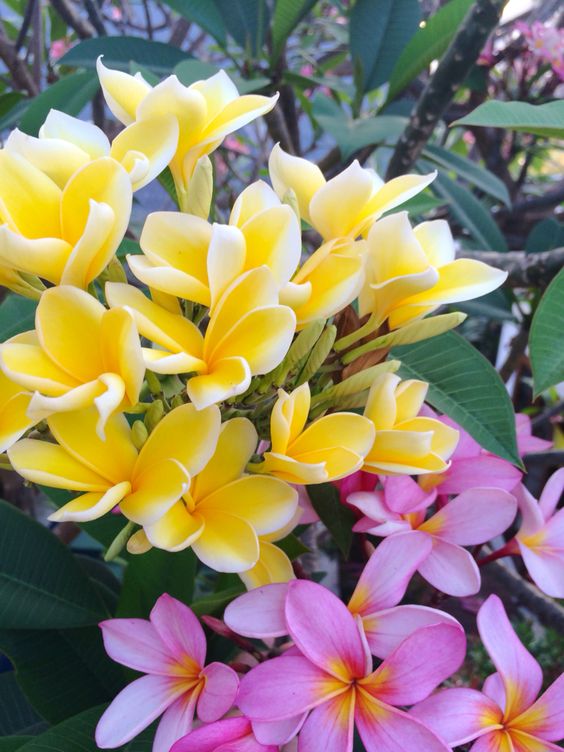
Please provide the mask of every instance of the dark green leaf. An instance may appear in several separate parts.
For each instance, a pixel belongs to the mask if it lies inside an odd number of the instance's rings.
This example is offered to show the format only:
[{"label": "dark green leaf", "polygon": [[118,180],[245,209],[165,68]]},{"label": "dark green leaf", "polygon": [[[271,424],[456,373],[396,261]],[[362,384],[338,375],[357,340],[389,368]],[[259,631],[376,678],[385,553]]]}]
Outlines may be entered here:
[{"label": "dark green leaf", "polygon": [[97,57],[103,55],[104,66],[128,72],[130,63],[134,62],[149,69],[151,72],[163,75],[169,74],[178,63],[187,58],[187,54],[177,47],[160,42],[148,40],[139,37],[117,36],[107,36],[84,40],[72,48],[58,61],[60,65],[95,69]]},{"label": "dark green leaf", "polygon": [[123,259],[130,254],[141,254],[142,252],[138,242],[128,238],[124,238],[121,242],[117,250],[116,254],[118,258]]},{"label": "dark green leaf", "polygon": [[316,4],[318,0],[276,0],[272,28],[272,64],[276,63],[283,49],[287,39],[295,28],[312,9]]},{"label": "dark green leaf", "polygon": [[353,535],[352,528],[356,519],[354,512],[341,503],[338,489],[330,483],[319,484],[307,486],[307,492],[314,508],[321,520],[327,528],[344,557],[347,558],[350,550]]},{"label": "dark green leaf", "polygon": [[420,20],[420,8],[417,0],[357,0],[352,10],[350,20],[350,47],[353,60],[360,66],[362,87],[363,92],[370,91],[387,81],[399,56],[416,31]]},{"label": "dark green leaf", "polygon": [[21,332],[34,329],[35,325],[35,311],[38,302],[15,294],[8,294],[4,300],[0,305],[0,341],[4,342],[9,338]]},{"label": "dark green leaf", "polygon": [[530,253],[536,253],[550,250],[564,246],[564,223],[559,222],[553,218],[546,218],[535,225],[529,234],[525,243],[525,249]]},{"label": "dark green leaf", "polygon": [[23,111],[27,106],[27,101],[21,92],[10,91],[0,95],[0,130],[10,127],[15,123]]},{"label": "dark green leaf", "polygon": [[226,47],[226,33],[225,24],[221,13],[213,0],[167,0],[165,3],[186,19],[195,23],[212,36],[222,47]]},{"label": "dark green leaf", "polygon": [[241,48],[256,58],[262,48],[269,22],[268,7],[265,0],[213,0],[223,20],[228,32]]},{"label": "dark green leaf", "polygon": [[390,214],[402,211],[406,211],[412,216],[421,217],[438,208],[446,205],[446,200],[436,198],[426,191],[415,196],[389,212]]},{"label": "dark green leaf", "polygon": [[245,588],[242,583],[240,584],[217,592],[193,602],[190,606],[193,612],[198,616],[215,614],[223,610],[232,600],[243,592]]},{"label": "dark green leaf", "polygon": [[295,534],[291,533],[281,540],[275,542],[275,545],[283,551],[288,557],[292,561],[296,559],[304,553],[309,553],[310,550]]},{"label": "dark green leaf", "polygon": [[513,407],[505,386],[493,366],[473,347],[456,332],[448,332],[413,345],[394,348],[390,357],[399,359],[402,363],[399,373],[405,378],[413,378],[425,381],[430,384],[427,400],[430,404],[453,419],[475,439],[483,448],[521,467],[516,442],[515,421]]},{"label": "dark green leaf", "polygon": [[391,75],[387,99],[391,101],[424,70],[429,67],[432,61],[440,59],[446,50],[472,4],[473,0],[450,0],[433,15],[427,19],[425,25],[417,30],[404,48],[396,62]]},{"label": "dark green leaf", "polygon": [[97,593],[69,550],[47,529],[4,501],[0,501],[0,627],[4,629],[40,629],[83,626],[97,623],[107,615]]},{"label": "dark green leaf", "polygon": [[551,138],[564,139],[564,99],[540,105],[533,105],[526,102],[511,102],[491,100],[482,104],[468,115],[454,122],[452,126],[473,126],[494,127],[523,132]]},{"label": "dark green leaf", "polygon": [[16,677],[14,671],[9,671],[0,674],[0,736],[24,733],[30,728],[42,720],[29,703],[16,681]]},{"label": "dark green leaf", "polygon": [[532,323],[529,343],[535,395],[539,395],[544,390],[564,380],[564,348],[562,344],[564,329],[564,268],[553,280],[545,292],[535,312]]},{"label": "dark green leaf", "polygon": [[94,71],[86,71],[71,74],[61,79],[47,88],[32,100],[26,110],[20,122],[20,129],[31,135],[37,135],[40,128],[51,109],[57,109],[73,116],[78,116],[87,104],[94,96],[98,90],[100,84]]},{"label": "dark green leaf", "polygon": [[9,736],[11,737],[0,738],[0,752],[14,752],[22,747],[29,740],[33,739],[33,736]]},{"label": "dark green leaf", "polygon": [[512,312],[511,307],[511,303],[503,289],[498,289],[475,300],[467,301],[456,304],[456,309],[465,313],[471,316],[480,316],[498,321],[515,321],[515,317]]}]

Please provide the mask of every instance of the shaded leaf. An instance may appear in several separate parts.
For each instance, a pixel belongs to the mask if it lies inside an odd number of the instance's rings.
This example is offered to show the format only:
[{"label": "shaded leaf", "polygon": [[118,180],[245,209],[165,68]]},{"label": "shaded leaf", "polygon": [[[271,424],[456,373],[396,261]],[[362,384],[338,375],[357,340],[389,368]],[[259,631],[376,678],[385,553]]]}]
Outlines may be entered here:
[{"label": "shaded leaf", "polygon": [[494,127],[529,133],[550,138],[564,138],[564,99],[540,105],[533,105],[526,102],[510,102],[491,100],[482,104],[468,115],[454,122],[451,126],[475,126]]},{"label": "shaded leaf", "polygon": [[0,305],[0,341],[4,342],[11,337],[21,332],[35,328],[35,312],[38,302],[15,294],[8,294]]},{"label": "shaded leaf", "polygon": [[221,13],[216,6],[213,0],[166,0],[166,4],[186,19],[195,23],[208,33],[224,48],[226,44],[226,33],[225,24]]},{"label": "shaded leaf", "polygon": [[269,11],[265,0],[213,0],[213,1],[221,16],[228,32],[241,48],[256,57],[262,48],[269,23]]},{"label": "shaded leaf", "polygon": [[296,559],[304,553],[309,553],[310,549],[293,533],[291,533],[283,539],[275,542],[275,545],[283,551],[288,557],[292,561]]},{"label": "shaded leaf", "polygon": [[341,503],[338,489],[331,482],[307,486],[307,492],[314,508],[323,523],[327,528],[343,556],[347,558],[350,550],[353,534],[352,528],[356,520],[356,516],[352,510]]},{"label": "shaded leaf", "polygon": [[562,338],[564,330],[564,269],[562,269],[547,288],[535,312],[531,327],[529,343],[535,395],[539,395],[542,391],[564,380],[564,349],[562,345]]},{"label": "shaded leaf", "polygon": [[283,49],[287,39],[295,28],[312,9],[316,4],[318,0],[276,0],[272,25],[272,53],[271,60],[272,64],[276,63]]},{"label": "shaded leaf", "polygon": [[97,59],[100,55],[104,56],[103,61],[105,66],[128,72],[131,61],[143,66],[155,74],[168,75],[178,63],[185,59],[189,56],[179,48],[165,43],[144,39],[140,37],[118,36],[107,36],[88,39],[80,42],[59,59],[58,64],[76,67],[95,68]]},{"label": "shaded leaf", "polygon": [[245,589],[242,583],[240,584],[220,591],[199,599],[190,604],[190,607],[197,616],[208,615],[212,615],[221,611],[236,597],[242,593]]},{"label": "shaded leaf", "polygon": [[533,227],[528,236],[525,243],[525,248],[527,252],[532,253],[543,252],[564,246],[564,224],[551,217],[542,220]]},{"label": "shaded leaf", "polygon": [[0,736],[6,736],[24,733],[30,728],[42,720],[29,703],[16,681],[16,677],[14,671],[8,671],[0,674]]},{"label": "shaded leaf", "polygon": [[30,103],[21,119],[19,126],[22,131],[31,135],[37,136],[39,130],[51,109],[57,109],[73,116],[78,116],[87,104],[94,96],[99,88],[98,79],[94,71],[85,71],[70,74],[51,85],[35,97]]},{"label": "shaded leaf", "polygon": [[25,736],[19,735],[17,736],[11,736],[3,738],[0,738],[0,752],[14,752],[22,747],[25,743],[33,738],[33,736]]}]

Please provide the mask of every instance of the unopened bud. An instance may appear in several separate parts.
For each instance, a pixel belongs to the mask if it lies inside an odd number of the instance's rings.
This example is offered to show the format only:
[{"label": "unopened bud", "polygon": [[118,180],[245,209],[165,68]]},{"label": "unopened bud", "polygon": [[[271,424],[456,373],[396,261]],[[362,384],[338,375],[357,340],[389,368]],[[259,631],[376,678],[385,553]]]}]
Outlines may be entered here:
[{"label": "unopened bud", "polygon": [[147,412],[145,416],[144,423],[148,431],[151,432],[156,426],[163,417],[164,415],[164,406],[162,400],[155,400],[151,405]]},{"label": "unopened bud", "polygon": [[134,445],[140,451],[148,437],[148,431],[143,421],[139,420],[135,420],[131,428],[131,438]]}]

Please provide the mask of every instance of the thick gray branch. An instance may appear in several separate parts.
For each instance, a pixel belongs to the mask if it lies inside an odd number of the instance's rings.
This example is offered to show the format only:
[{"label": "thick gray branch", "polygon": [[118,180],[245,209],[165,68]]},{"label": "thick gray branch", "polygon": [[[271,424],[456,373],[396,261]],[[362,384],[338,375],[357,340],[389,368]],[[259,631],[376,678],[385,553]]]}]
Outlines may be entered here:
[{"label": "thick gray branch", "polygon": [[564,266],[564,247],[540,253],[527,253],[523,251],[498,252],[494,251],[459,251],[457,257],[475,259],[508,272],[507,284],[512,287],[546,287],[552,279]]}]

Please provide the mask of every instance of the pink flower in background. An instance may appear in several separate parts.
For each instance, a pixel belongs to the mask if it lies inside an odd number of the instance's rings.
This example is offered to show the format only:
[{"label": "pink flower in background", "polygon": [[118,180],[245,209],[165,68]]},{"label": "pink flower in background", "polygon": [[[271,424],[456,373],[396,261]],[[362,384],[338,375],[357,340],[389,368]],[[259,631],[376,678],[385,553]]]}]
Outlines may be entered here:
[{"label": "pink flower in background", "polygon": [[56,60],[63,56],[73,45],[71,41],[65,38],[59,39],[52,42],[49,53],[51,59]]},{"label": "pink flower in background", "polygon": [[538,503],[524,486],[520,485],[515,491],[522,517],[521,527],[515,538],[525,565],[532,579],[541,590],[552,597],[564,598],[564,508],[558,510],[558,504],[564,489],[564,467],[554,473],[546,484]]},{"label": "pink flower in background", "polygon": [[223,146],[228,149],[239,154],[244,155],[251,155],[251,150],[249,146],[241,141],[237,136],[230,135],[225,138]]},{"label": "pink flower in background", "polygon": [[537,700],[542,684],[542,670],[535,659],[520,642],[508,619],[501,601],[495,594],[485,601],[478,614],[478,627],[481,638],[497,670],[484,684],[483,693],[469,689],[448,689],[440,691],[411,709],[411,714],[426,724],[450,745],[455,746],[477,739],[471,749],[475,752],[548,752],[562,749],[553,743],[564,739],[564,673]]},{"label": "pink flower in background", "polygon": [[523,22],[517,22],[516,27],[523,35],[528,45],[529,50],[538,60],[551,66],[554,72],[558,75],[561,80],[564,80],[564,29],[559,29],[554,26],[549,26],[538,21],[529,26],[529,25]]},{"label": "pink flower in background", "polygon": [[174,744],[170,752],[278,752],[278,745],[262,745],[255,738],[250,721],[243,717],[236,717],[222,720],[200,727]]},{"label": "pink flower in background", "polygon": [[519,454],[521,457],[530,453],[543,452],[548,450],[553,446],[553,442],[537,437],[532,434],[532,427],[530,417],[523,413],[517,413],[515,417],[517,441]]},{"label": "pink flower in background", "polygon": [[299,752],[352,752],[355,725],[367,752],[390,752],[394,750],[436,752],[447,752],[448,747],[423,724],[396,706],[411,705],[422,700],[459,667],[465,655],[465,638],[463,630],[454,624],[438,624],[419,629],[408,637],[373,671],[371,658],[354,617],[342,602],[328,590],[312,582],[294,581],[289,584],[284,606],[286,622],[295,645],[291,654],[269,660],[255,667],[242,679],[238,704],[243,713],[252,720],[256,738],[264,744],[285,743],[299,731]]},{"label": "pink flower in background", "polygon": [[378,477],[373,474],[360,470],[337,481],[333,481],[333,485],[338,488],[340,495],[340,499],[342,503],[346,503],[349,494],[359,491],[374,491],[378,483]]},{"label": "pink flower in background", "polygon": [[148,619],[112,619],[101,623],[105,649],[113,660],[146,675],[132,682],[119,693],[101,717],[96,730],[96,744],[103,749],[118,747],[131,740],[164,713],[154,739],[153,752],[169,752],[173,743],[190,731],[196,710],[200,721],[213,722],[222,717],[232,706],[238,690],[238,676],[232,669],[222,663],[211,663],[205,667],[206,643],[204,632],[193,612],[185,605],[165,593],[157,601]]},{"label": "pink flower in background", "polygon": [[410,477],[387,478],[384,483],[384,490],[371,493],[357,492],[348,496],[348,503],[357,507],[365,516],[355,524],[354,530],[384,537],[414,531],[425,534],[432,542],[431,552],[418,566],[419,573],[433,586],[445,593],[456,596],[474,595],[479,590],[481,581],[478,567],[473,557],[463,546],[482,544],[501,534],[510,526],[516,514],[517,504],[514,496],[500,488],[474,488],[463,492],[425,520],[426,510],[433,502],[437,491],[427,494]]},{"label": "pink flower in background", "polygon": [[[439,623],[459,624],[451,616],[439,610],[417,605],[397,605],[404,595],[410,580],[419,565],[430,553],[432,546],[429,536],[416,533],[392,536],[381,542],[366,565],[348,605],[349,612],[359,619],[372,654],[383,659],[394,651],[405,638],[419,628]],[[255,589],[238,597],[226,608],[224,619],[227,626],[235,632],[247,637],[265,639],[286,636],[291,632],[286,620],[285,604],[288,592],[288,584],[274,584]]]}]

